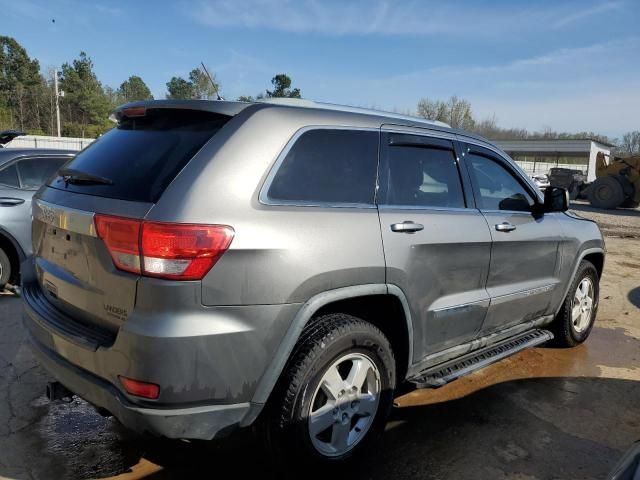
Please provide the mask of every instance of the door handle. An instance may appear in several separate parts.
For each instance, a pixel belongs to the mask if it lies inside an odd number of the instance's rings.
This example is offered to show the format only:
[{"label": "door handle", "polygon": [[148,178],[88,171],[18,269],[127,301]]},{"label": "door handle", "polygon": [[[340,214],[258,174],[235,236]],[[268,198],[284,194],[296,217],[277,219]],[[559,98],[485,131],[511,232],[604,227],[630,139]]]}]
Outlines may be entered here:
[{"label": "door handle", "polygon": [[413,221],[403,221],[405,222],[391,224],[390,228],[393,232],[408,233],[414,233],[420,231],[424,229],[424,225],[412,222]]},{"label": "door handle", "polygon": [[495,229],[500,232],[510,232],[516,230],[516,226],[508,222],[502,222],[504,223],[497,224],[495,225]]},{"label": "door handle", "polygon": [[24,203],[25,201],[24,199],[16,198],[4,197],[0,197],[0,206],[16,206]]}]

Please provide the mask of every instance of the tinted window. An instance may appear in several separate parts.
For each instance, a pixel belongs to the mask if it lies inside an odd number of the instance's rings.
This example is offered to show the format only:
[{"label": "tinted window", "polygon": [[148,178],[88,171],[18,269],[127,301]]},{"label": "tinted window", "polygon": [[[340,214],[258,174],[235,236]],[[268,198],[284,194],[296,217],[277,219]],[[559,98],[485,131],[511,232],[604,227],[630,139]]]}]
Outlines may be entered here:
[{"label": "tinted window", "polygon": [[33,158],[29,159],[23,160],[17,164],[20,175],[21,184],[23,189],[37,189],[59,169],[68,159],[62,158]]},{"label": "tinted window", "polygon": [[18,188],[19,184],[16,165],[14,164],[1,170],[0,171],[0,185],[9,186]]},{"label": "tinted window", "polygon": [[470,154],[466,158],[467,162],[471,165],[476,184],[479,190],[476,194],[479,207],[486,210],[530,211],[533,201],[532,197],[513,175],[511,172],[497,162],[486,157]]},{"label": "tinted window", "polygon": [[147,109],[144,117],[125,118],[114,128],[77,155],[66,167],[112,180],[112,185],[70,184],[66,185],[60,176],[49,185],[55,187],[92,195],[135,201],[155,202],[164,190],[186,164],[200,149],[231,117],[223,115],[196,110],[162,109]]},{"label": "tinted window", "polygon": [[301,135],[289,151],[279,168],[268,191],[269,199],[304,202],[372,204],[374,200],[377,163],[378,132],[319,129],[306,132]]},{"label": "tinted window", "polygon": [[465,208],[465,203],[454,151],[429,147],[405,146],[388,146],[387,161],[388,165],[387,180],[388,184],[385,204],[403,206],[442,207]]}]

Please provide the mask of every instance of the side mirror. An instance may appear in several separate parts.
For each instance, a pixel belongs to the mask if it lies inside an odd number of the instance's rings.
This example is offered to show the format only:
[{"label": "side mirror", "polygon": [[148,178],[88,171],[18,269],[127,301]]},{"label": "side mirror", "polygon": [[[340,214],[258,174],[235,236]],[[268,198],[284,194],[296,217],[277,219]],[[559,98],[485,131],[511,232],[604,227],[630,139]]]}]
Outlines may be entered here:
[{"label": "side mirror", "polygon": [[544,190],[544,213],[561,212],[567,211],[569,207],[569,194],[567,190],[563,188],[550,186]]}]

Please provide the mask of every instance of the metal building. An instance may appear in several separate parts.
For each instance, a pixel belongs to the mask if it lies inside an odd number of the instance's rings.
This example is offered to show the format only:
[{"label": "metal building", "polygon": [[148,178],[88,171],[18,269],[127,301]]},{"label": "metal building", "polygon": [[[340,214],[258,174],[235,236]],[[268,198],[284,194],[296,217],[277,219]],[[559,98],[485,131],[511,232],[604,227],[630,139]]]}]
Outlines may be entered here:
[{"label": "metal building", "polygon": [[595,164],[597,152],[603,152],[608,156],[616,146],[591,139],[577,140],[559,140],[544,139],[540,140],[523,140],[493,141],[515,160],[528,174],[541,173],[547,174],[550,168],[558,167],[582,170],[587,176],[588,183],[594,181],[596,171]]}]

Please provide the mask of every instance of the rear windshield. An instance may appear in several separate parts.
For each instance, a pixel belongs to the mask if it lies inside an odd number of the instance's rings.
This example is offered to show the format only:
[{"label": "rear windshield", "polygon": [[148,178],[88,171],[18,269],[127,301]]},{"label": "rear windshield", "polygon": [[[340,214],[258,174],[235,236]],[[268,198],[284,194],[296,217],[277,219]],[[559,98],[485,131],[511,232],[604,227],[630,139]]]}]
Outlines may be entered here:
[{"label": "rear windshield", "polygon": [[125,118],[121,120],[118,126],[105,134],[76,156],[65,168],[74,170],[110,180],[112,184],[66,183],[61,176],[54,177],[49,186],[74,192],[124,200],[146,202],[156,202],[164,190],[186,164],[201,148],[231,117],[215,113],[197,110],[171,109],[148,109],[143,117]]}]

